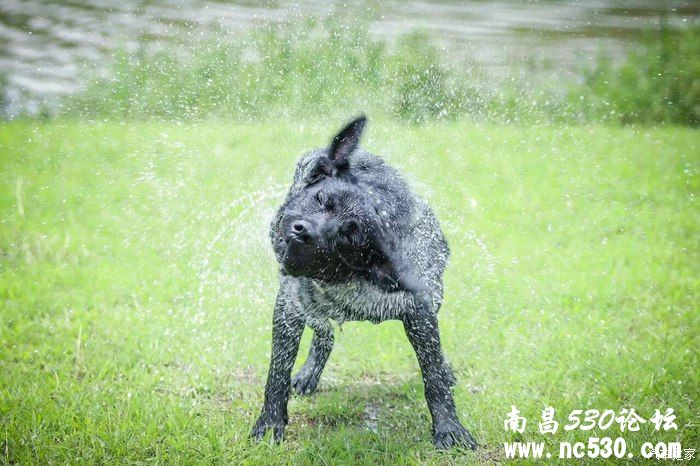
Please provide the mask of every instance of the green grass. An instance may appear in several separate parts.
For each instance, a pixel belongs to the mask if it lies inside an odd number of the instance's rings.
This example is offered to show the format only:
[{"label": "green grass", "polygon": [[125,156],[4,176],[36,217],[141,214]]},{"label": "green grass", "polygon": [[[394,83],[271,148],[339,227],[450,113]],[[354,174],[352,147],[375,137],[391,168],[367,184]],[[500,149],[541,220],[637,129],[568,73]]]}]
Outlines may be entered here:
[{"label": "green grass", "polygon": [[[291,399],[286,442],[279,446],[249,443],[246,436],[261,406],[270,342],[270,323],[277,278],[266,233],[268,220],[283,196],[299,154],[326,142],[339,123],[237,125],[208,121],[197,123],[82,123],[59,120],[51,123],[11,122],[0,127],[0,460],[6,463],[329,463],[368,462],[439,463],[489,462],[503,459],[502,442],[517,439],[548,442],[552,452],[556,441],[623,436],[635,452],[643,441],[680,440],[685,448],[698,448],[699,241],[700,131],[680,128],[526,127],[477,126],[462,121],[414,127],[371,121],[363,144],[402,170],[418,192],[431,199],[453,250],[446,276],[446,299],[439,317],[446,351],[458,375],[456,399],[461,419],[483,446],[476,452],[435,452],[430,442],[430,425],[417,364],[399,324],[344,323],[317,396]],[[645,424],[640,433],[562,431],[570,410],[634,408],[646,418],[667,405],[677,411],[679,430],[658,433]],[[504,432],[503,420],[513,404],[528,418],[528,430],[522,436]],[[555,407],[561,430],[553,438],[536,432],[542,408]],[[367,408],[378,410],[377,433],[367,427]]]}]

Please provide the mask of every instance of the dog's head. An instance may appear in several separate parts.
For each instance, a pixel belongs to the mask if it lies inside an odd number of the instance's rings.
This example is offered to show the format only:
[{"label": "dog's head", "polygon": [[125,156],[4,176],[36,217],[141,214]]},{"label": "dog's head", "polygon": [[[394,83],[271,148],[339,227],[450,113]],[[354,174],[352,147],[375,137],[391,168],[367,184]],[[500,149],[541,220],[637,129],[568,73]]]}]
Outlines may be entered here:
[{"label": "dog's head", "polygon": [[329,283],[343,283],[355,278],[365,278],[387,291],[414,291],[420,287],[405,261],[401,260],[395,252],[396,240],[390,226],[390,211],[396,211],[385,203],[392,200],[380,186],[365,182],[367,166],[354,168],[351,163],[351,157],[357,146],[367,119],[363,116],[351,122],[334,137],[329,147],[313,160],[300,188],[292,191],[281,210],[272,232],[273,247],[282,266],[283,273],[297,277],[306,277]]}]

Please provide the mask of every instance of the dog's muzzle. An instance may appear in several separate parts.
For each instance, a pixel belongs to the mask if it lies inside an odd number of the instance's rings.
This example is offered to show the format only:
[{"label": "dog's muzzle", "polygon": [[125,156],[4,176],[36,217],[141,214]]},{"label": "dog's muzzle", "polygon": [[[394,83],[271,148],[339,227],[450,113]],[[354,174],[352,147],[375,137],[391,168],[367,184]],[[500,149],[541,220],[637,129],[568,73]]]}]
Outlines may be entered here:
[{"label": "dog's muzzle", "polygon": [[285,235],[285,240],[288,245],[295,241],[308,245],[312,245],[316,243],[316,230],[312,223],[305,220],[297,220],[291,224]]}]

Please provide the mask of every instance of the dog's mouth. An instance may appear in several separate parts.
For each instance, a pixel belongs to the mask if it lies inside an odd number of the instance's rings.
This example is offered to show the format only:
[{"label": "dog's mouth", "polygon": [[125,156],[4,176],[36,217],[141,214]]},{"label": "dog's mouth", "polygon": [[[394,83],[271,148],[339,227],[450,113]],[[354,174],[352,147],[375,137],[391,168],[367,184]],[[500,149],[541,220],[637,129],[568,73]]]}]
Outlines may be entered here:
[{"label": "dog's mouth", "polygon": [[318,257],[313,257],[319,255],[319,251],[317,250],[316,246],[308,244],[298,237],[293,237],[285,240],[286,246],[281,261],[283,272],[291,276],[298,277],[308,275],[310,271],[310,267],[313,263],[318,261]]},{"label": "dog's mouth", "polygon": [[322,249],[316,244],[309,244],[300,239],[291,239],[288,242],[280,261],[281,265],[282,273],[294,277],[305,277],[330,282],[336,282],[342,280],[350,275],[348,267],[339,260],[334,252]]},{"label": "dog's mouth", "polygon": [[368,266],[367,262],[371,251],[362,243],[357,243],[354,238],[346,238],[347,235],[337,237],[330,240],[319,237],[299,234],[292,232],[283,236],[278,236],[275,245],[280,271],[283,275],[316,279],[328,282],[339,282],[364,274]]}]

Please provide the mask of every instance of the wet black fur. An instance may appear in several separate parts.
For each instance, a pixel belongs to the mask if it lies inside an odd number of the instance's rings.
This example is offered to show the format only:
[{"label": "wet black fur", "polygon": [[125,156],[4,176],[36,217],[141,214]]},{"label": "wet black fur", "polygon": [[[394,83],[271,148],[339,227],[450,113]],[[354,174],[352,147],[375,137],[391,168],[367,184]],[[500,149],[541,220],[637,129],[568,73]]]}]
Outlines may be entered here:
[{"label": "wet black fur", "polygon": [[[476,442],[458,419],[451,389],[455,381],[441,349],[437,318],[443,295],[442,275],[449,253],[444,236],[430,207],[413,193],[399,174],[379,157],[357,148],[366,120],[364,116],[351,122],[334,137],[329,147],[308,153],[299,161],[292,186],[271,227],[270,236],[280,268],[280,287],[273,315],[272,355],[262,411],[251,433],[252,438],[260,439],[271,429],[274,440],[281,440],[288,420],[287,404],[292,388],[299,394],[309,394],[316,390],[323,369],[333,347],[333,328],[330,321],[367,320],[377,323],[389,319],[402,320],[409,341],[414,349],[422,372],[426,399],[433,421],[433,441],[439,449],[459,445],[476,449]],[[305,325],[312,328],[314,333],[308,358],[299,372],[292,379],[291,372]]]}]

